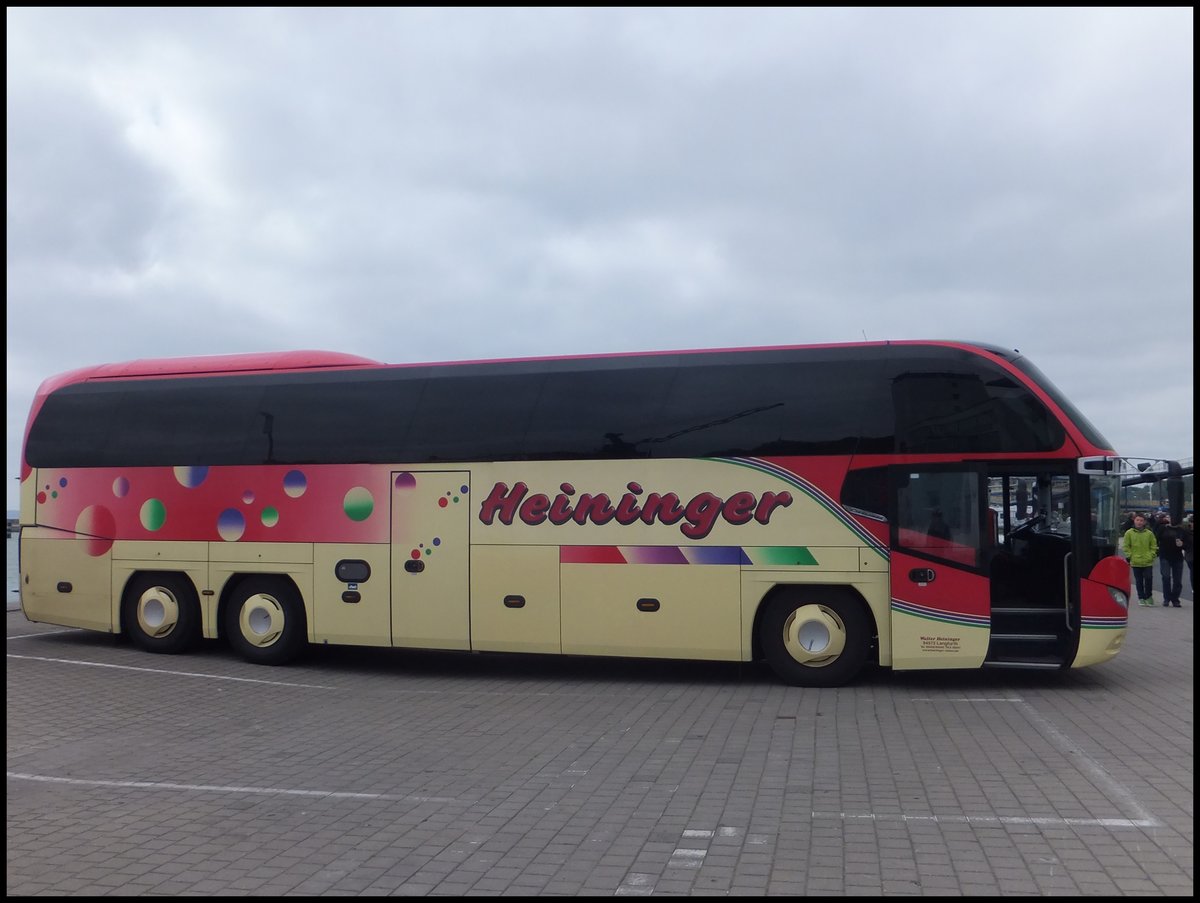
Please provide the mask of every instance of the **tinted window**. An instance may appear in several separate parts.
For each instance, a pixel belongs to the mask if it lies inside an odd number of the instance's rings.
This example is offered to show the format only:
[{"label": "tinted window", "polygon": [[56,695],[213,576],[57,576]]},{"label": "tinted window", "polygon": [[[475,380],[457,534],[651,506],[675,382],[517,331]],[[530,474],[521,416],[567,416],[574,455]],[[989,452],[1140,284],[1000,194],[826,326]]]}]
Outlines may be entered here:
[{"label": "tinted window", "polygon": [[361,462],[377,463],[613,457],[688,457],[733,455],[1042,452],[1060,448],[1064,431],[1037,399],[996,366],[968,352],[922,346],[879,346],[867,348],[786,350],[541,361],[309,373],[96,382],[68,386],[48,397],[30,432],[26,458],[34,466],[119,466]]},{"label": "tinted window", "polygon": [[522,458],[525,434],[544,379],[544,374],[515,375],[500,373],[459,375],[454,368],[441,368],[427,380],[402,453],[383,460],[416,461],[511,460]]},{"label": "tinted window", "polygon": [[878,366],[868,361],[818,361],[807,362],[737,363],[690,369],[680,373],[660,423],[655,443],[660,443],[661,455],[676,457],[728,455],[792,455],[854,453],[866,422],[873,421],[875,431],[886,432],[888,399],[883,391]]},{"label": "tinted window", "polygon": [[1036,366],[1023,357],[1018,357],[1012,362],[1034,382],[1038,384],[1060,408],[1081,432],[1085,438],[1099,448],[1108,450],[1114,447],[1089,420],[1061,392]]},{"label": "tinted window", "polygon": [[525,450],[529,456],[542,458],[631,457],[666,456],[653,443],[661,428],[664,404],[675,374],[673,367],[649,367],[610,370],[584,370],[559,373],[547,378],[527,432]]},{"label": "tinted window", "polygon": [[845,507],[885,517],[888,511],[887,482],[888,470],[886,466],[882,466],[850,471],[847,474],[842,488],[841,503]]},{"label": "tinted window", "polygon": [[979,564],[981,535],[979,520],[979,476],[972,472],[940,471],[915,471],[908,474],[898,487],[895,532],[896,543],[901,547],[973,567]]},{"label": "tinted window", "polygon": [[262,385],[238,380],[185,381],[173,380],[86,384],[70,387],[48,398],[30,433],[28,457],[35,466],[145,465],[212,465],[242,463],[247,459],[247,444],[252,438]]},{"label": "tinted window", "polygon": [[947,453],[1046,452],[1058,449],[1066,439],[1064,429],[1038,399],[999,367],[966,352],[950,350],[935,355],[922,348],[897,348],[890,377],[895,423],[895,451],[902,453]]},{"label": "tinted window", "polygon": [[424,382],[424,369],[404,372],[404,378],[384,380],[381,373],[360,373],[358,385],[324,374],[284,380],[277,378],[264,391],[255,426],[251,462],[308,463],[340,461],[351,463],[377,463],[402,460],[410,425],[417,407]]},{"label": "tinted window", "polygon": [[119,428],[110,432],[110,443],[115,455],[128,457],[151,454],[163,463],[173,462],[186,464],[233,463],[245,460],[247,443],[251,437],[262,388],[261,383],[239,381],[225,387],[214,381],[204,382],[192,381],[171,387],[169,397],[163,398],[165,388],[132,384],[121,395],[116,417]]}]

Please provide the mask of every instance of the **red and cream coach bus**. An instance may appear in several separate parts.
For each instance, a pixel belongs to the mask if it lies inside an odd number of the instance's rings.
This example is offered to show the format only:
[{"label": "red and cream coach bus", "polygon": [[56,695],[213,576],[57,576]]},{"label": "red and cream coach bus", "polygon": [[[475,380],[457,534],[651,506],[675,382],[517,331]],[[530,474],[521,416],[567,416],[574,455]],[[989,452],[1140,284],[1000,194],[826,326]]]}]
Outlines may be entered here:
[{"label": "red and cream coach bus", "polygon": [[30,412],[22,464],[20,562],[22,608],[29,620],[126,634],[148,651],[175,653],[220,636],[253,663],[282,664],[311,644],[766,662],[788,684],[844,685],[869,662],[897,669],[1088,666],[1115,656],[1126,634],[1130,572],[1118,549],[1117,501],[1124,460],[1036,368],[1014,351],[956,342],[887,342],[396,366],[341,354],[306,352],[140,361],[81,369],[45,381]]}]

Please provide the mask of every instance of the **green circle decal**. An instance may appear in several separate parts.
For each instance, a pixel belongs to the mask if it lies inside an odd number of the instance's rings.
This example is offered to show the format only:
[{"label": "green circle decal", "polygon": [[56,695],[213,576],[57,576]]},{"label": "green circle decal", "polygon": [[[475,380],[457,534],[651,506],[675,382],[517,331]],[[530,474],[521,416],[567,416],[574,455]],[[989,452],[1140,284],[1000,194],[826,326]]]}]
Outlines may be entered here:
[{"label": "green circle decal", "polygon": [[166,511],[164,503],[157,499],[152,498],[144,502],[140,510],[140,519],[144,528],[152,532],[161,529],[166,519]]},{"label": "green circle decal", "polygon": [[364,521],[370,516],[373,510],[374,502],[370,492],[365,487],[354,487],[346,493],[344,500],[344,509],[347,516],[353,521]]}]

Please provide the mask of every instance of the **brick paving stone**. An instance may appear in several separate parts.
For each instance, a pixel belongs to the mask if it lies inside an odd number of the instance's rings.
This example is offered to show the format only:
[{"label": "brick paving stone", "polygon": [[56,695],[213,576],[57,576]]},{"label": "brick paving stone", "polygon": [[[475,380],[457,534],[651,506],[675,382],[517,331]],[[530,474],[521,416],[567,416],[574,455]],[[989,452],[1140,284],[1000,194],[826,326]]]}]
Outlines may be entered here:
[{"label": "brick paving stone", "polygon": [[761,668],[704,664],[322,649],[286,669],[254,669],[214,642],[182,657],[154,657],[100,635],[32,625],[10,611],[7,681],[8,780],[6,889],[9,895],[696,895],[989,895],[1191,895],[1193,891],[1193,612],[1138,608],[1123,653],[1109,665],[1073,672],[870,672],[851,687],[820,691],[784,687]]}]

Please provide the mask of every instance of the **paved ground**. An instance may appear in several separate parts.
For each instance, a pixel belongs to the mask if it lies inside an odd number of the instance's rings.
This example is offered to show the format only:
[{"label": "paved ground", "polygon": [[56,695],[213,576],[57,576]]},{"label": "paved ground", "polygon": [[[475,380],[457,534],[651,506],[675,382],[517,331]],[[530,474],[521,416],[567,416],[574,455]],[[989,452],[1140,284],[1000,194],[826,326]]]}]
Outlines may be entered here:
[{"label": "paved ground", "polygon": [[7,614],[7,892],[11,895],[175,894],[942,895],[1191,895],[1193,891],[1193,607],[1134,609],[1127,649],[1110,665],[1067,674],[1016,672],[871,673],[848,689],[806,690],[782,687],[763,669],[722,665],[322,650],[298,666],[268,670],[244,664],[215,643],[187,657],[155,657],[101,635],[28,624],[19,612]]}]

